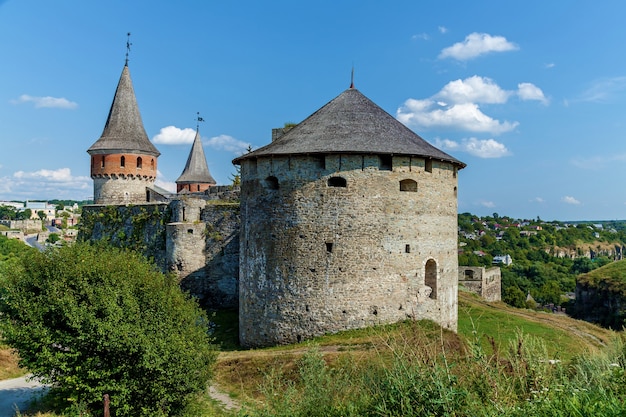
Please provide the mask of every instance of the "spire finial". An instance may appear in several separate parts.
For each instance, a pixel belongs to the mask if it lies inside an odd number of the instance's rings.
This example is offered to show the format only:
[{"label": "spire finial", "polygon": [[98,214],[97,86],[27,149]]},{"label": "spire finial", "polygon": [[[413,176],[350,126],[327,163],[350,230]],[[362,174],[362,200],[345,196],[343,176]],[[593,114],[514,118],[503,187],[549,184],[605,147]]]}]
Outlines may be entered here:
[{"label": "spire finial", "polygon": [[351,80],[350,89],[353,89],[354,87],[354,64],[352,67],[351,76]]},{"label": "spire finial", "polygon": [[196,117],[197,125],[197,132],[199,129],[199,124],[200,122],[204,122],[204,119],[201,117],[199,112],[197,112],[197,119]]},{"label": "spire finial", "polygon": [[127,50],[126,53],[125,66],[127,66],[128,65],[130,48],[132,44],[130,41],[130,37],[131,33],[129,31],[127,34],[127,41],[126,46]]}]

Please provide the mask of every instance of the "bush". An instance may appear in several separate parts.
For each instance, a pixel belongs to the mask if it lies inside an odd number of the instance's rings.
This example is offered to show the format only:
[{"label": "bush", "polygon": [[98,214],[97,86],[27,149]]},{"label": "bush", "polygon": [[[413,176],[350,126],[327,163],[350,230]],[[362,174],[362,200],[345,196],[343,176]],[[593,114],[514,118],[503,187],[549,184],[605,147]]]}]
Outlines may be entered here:
[{"label": "bush", "polygon": [[208,331],[208,319],[196,303],[181,291],[174,277],[164,275],[138,254],[105,246],[82,243],[46,251],[30,253],[19,260],[16,267],[6,271],[6,291],[0,303],[2,314],[0,325],[5,342],[18,351],[21,366],[27,367],[32,374],[53,387],[53,391],[68,399],[75,406],[102,409],[102,396],[109,393],[114,416],[144,416],[175,415],[182,410],[189,395],[206,390],[216,356]]}]

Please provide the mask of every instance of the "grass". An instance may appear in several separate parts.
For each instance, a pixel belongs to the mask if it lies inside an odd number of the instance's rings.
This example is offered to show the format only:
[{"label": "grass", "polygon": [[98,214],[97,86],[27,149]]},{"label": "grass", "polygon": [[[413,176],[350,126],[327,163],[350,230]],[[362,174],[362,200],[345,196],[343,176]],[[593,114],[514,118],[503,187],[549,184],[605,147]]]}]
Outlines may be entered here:
[{"label": "grass", "polygon": [[595,351],[607,345],[614,333],[590,323],[570,318],[564,315],[526,309],[519,309],[511,307],[503,303],[488,303],[476,295],[465,292],[459,292],[458,334],[470,341],[477,333],[481,338],[482,347],[486,347],[489,343],[488,338],[493,338],[497,346],[506,346],[517,337],[517,331],[520,330],[526,335],[539,338],[545,342],[549,354],[560,359],[569,359],[586,351]]},{"label": "grass", "polygon": [[[214,338],[221,348],[216,366],[214,384],[245,408],[240,413],[227,411],[208,396],[197,397],[190,405],[188,415],[197,417],[246,415],[250,416],[291,415],[407,415],[418,406],[431,407],[420,415],[469,415],[449,413],[456,407],[469,410],[481,401],[497,405],[504,411],[497,413],[490,408],[478,415],[503,417],[510,416],[559,415],[551,407],[543,414],[535,414],[540,406],[529,401],[550,384],[564,386],[581,377],[606,381],[605,371],[620,353],[608,353],[617,333],[561,315],[511,308],[502,303],[488,303],[473,294],[461,292],[459,296],[459,312],[458,333],[448,332],[429,321],[411,321],[326,335],[305,343],[252,350],[241,349],[237,343],[238,319],[236,311],[214,312]],[[587,415],[599,412],[617,416],[622,410],[613,397],[603,397],[595,391],[574,397],[556,397],[550,400],[564,410],[571,409],[579,401],[607,404],[608,410],[592,410]],[[558,372],[548,366],[548,359],[563,360],[563,368]],[[15,357],[0,356],[0,366],[16,362]],[[576,371],[564,377],[565,363]],[[520,413],[516,414],[513,405],[521,399]],[[626,377],[617,375],[618,386]],[[57,414],[30,414],[53,417]],[[594,360],[585,359],[592,351]],[[38,408],[46,411],[45,403]]]},{"label": "grass", "polygon": [[18,367],[18,357],[12,351],[9,347],[4,345],[0,345],[0,380],[15,378],[25,375],[27,372],[23,369]]}]

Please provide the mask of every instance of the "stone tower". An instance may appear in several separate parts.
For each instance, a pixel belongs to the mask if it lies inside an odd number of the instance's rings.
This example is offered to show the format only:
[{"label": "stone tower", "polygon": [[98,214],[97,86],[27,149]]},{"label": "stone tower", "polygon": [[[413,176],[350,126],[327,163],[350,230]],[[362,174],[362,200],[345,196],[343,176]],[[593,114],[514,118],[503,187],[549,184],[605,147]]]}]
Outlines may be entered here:
[{"label": "stone tower", "polygon": [[457,172],[466,165],[429,144],[352,87],[268,145],[233,160],[242,167],[239,304],[240,341],[243,346],[261,346],[295,342],[321,334],[414,318],[432,320],[454,331],[457,326]]},{"label": "stone tower", "polygon": [[153,185],[156,178],[157,168],[157,159],[160,154],[156,148],[149,140],[145,131],[135,96],[128,66],[125,63],[114,97],[102,135],[87,151],[91,156],[91,177],[94,182],[94,204],[134,204],[148,201],[146,187]]},{"label": "stone tower", "polygon": [[212,186],[216,185],[216,182],[209,171],[201,141],[199,129],[197,129],[194,141],[184,169],[180,177],[176,180],[177,188],[177,193],[184,193],[203,192]]}]

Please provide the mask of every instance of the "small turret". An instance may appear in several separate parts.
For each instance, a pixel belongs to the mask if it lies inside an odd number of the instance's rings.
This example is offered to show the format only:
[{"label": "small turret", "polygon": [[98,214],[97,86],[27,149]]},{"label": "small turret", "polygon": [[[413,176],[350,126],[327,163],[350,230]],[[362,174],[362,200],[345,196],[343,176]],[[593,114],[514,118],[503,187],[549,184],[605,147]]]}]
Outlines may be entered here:
[{"label": "small turret", "polygon": [[177,193],[194,192],[203,192],[212,186],[216,185],[216,182],[209,171],[201,141],[199,130],[197,127],[195,138],[183,172],[176,181],[177,187]]}]

